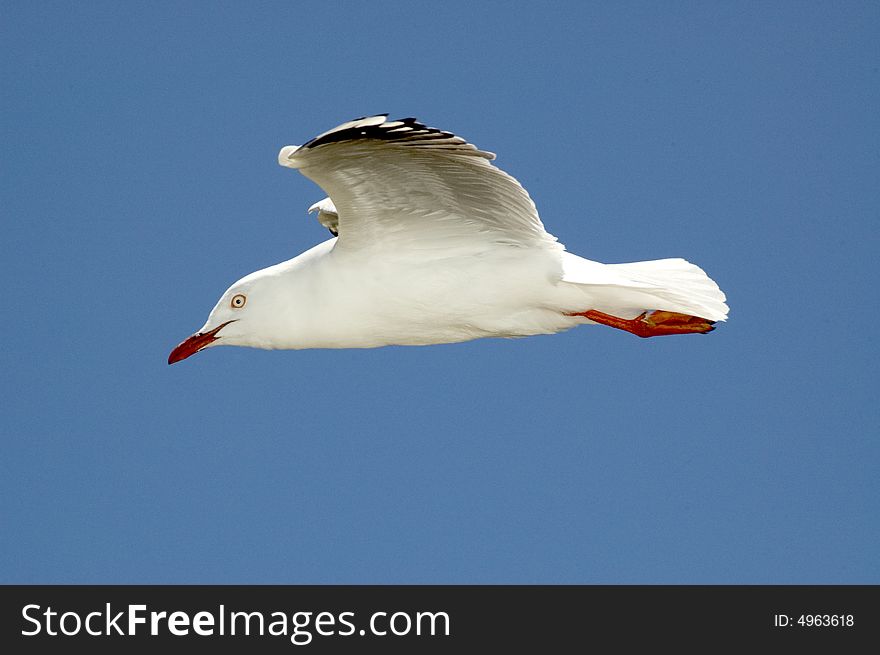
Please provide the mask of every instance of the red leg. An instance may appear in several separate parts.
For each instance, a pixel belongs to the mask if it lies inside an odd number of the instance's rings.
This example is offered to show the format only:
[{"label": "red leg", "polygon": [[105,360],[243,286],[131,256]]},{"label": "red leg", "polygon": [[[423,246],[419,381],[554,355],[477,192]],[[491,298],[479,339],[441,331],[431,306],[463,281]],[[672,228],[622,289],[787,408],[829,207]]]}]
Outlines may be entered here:
[{"label": "red leg", "polygon": [[659,311],[644,312],[634,319],[623,319],[595,310],[590,310],[583,312],[576,312],[568,315],[575,316],[582,316],[595,322],[629,332],[643,338],[666,335],[694,333],[706,333],[713,330],[714,322],[703,318],[673,312]]}]

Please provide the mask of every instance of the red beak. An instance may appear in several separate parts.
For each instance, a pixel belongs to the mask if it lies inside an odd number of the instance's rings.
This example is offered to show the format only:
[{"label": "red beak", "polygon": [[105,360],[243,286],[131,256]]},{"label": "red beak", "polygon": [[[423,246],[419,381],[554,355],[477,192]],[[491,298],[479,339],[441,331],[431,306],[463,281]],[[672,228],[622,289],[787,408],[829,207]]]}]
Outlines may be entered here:
[{"label": "red beak", "polygon": [[168,364],[170,365],[187,358],[196,353],[218,339],[217,334],[221,329],[233,321],[228,321],[205,333],[196,333],[185,340],[172,350],[168,359]]}]

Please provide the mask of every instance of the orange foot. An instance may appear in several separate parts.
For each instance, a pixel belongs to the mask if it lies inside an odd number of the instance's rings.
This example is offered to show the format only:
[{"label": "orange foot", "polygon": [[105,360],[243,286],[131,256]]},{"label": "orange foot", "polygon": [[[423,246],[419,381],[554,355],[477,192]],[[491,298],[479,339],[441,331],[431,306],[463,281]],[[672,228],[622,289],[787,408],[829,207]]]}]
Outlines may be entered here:
[{"label": "orange foot", "polygon": [[657,310],[643,313],[634,319],[623,319],[594,310],[569,314],[573,316],[582,316],[595,322],[629,332],[643,338],[666,335],[694,333],[706,333],[713,330],[714,322],[703,318],[677,313]]}]

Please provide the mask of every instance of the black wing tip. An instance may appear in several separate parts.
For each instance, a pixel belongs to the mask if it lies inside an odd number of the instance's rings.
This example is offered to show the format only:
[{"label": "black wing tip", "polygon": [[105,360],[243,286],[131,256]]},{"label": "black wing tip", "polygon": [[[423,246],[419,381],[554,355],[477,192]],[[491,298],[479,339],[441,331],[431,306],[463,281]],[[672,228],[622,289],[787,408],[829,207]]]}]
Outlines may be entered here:
[{"label": "black wing tip", "polygon": [[480,156],[489,159],[494,159],[494,154],[479,149],[451,132],[428,126],[412,116],[388,121],[388,113],[379,113],[350,120],[327,132],[312,139],[300,147],[304,149],[313,149],[324,145],[346,141],[370,140],[390,142],[412,146],[435,146],[463,154]]}]

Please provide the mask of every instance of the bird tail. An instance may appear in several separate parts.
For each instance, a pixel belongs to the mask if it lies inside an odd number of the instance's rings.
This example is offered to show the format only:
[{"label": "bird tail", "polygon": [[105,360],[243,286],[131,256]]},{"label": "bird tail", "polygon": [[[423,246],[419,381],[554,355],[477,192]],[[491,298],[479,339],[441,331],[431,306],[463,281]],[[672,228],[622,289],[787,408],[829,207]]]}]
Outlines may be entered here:
[{"label": "bird tail", "polygon": [[604,264],[588,260],[566,252],[563,257],[563,282],[582,292],[591,306],[579,309],[593,309],[623,318],[631,318],[647,311],[665,311],[703,318],[713,322],[727,319],[729,309],[725,302],[726,297],[717,284],[699,267],[681,258],[676,258],[618,264]]}]

